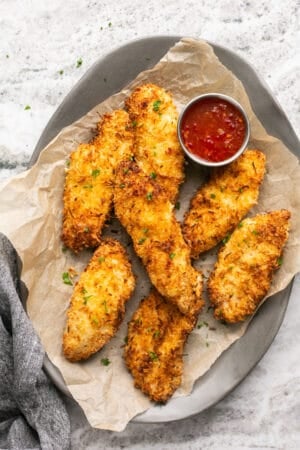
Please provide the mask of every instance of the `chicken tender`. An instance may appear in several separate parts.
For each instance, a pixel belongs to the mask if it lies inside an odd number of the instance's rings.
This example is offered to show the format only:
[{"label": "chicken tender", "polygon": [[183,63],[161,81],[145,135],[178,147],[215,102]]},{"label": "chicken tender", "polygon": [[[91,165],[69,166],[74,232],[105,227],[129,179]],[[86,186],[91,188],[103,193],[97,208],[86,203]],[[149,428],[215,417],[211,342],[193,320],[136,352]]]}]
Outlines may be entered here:
[{"label": "chicken tender", "polygon": [[135,89],[126,102],[125,106],[129,113],[132,125],[134,129],[134,152],[136,160],[141,169],[149,176],[156,179],[165,189],[168,194],[171,201],[174,202],[177,196],[180,184],[184,181],[184,155],[178,140],[177,133],[177,127],[178,113],[176,107],[170,94],[162,88],[150,83],[142,85]]},{"label": "chicken tender", "polygon": [[288,237],[290,212],[286,210],[278,210],[243,220],[239,226],[232,234],[228,242],[220,249],[217,262],[208,282],[208,291],[211,302],[214,307],[214,317],[230,323],[234,323],[242,321],[255,312],[257,307],[269,290],[274,270],[278,269],[281,264],[281,254]]},{"label": "chicken tender", "polygon": [[63,199],[64,204],[62,237],[63,243],[77,253],[84,248],[94,248],[99,245],[102,230],[105,222],[108,217],[112,204],[114,172],[116,166],[124,156],[129,157],[132,153],[132,133],[128,124],[129,117],[125,111],[117,110],[110,114],[106,114],[99,124],[99,134],[91,143],[81,144],[70,156],[70,162],[66,175]]},{"label": "chicken tender", "polygon": [[176,220],[173,210],[174,206],[170,201],[168,194],[161,185],[147,176],[134,161],[123,161],[116,171],[116,183],[114,191],[114,203],[116,215],[133,240],[134,249],[143,262],[152,283],[163,297],[177,306],[183,314],[193,314],[197,310],[202,293],[202,274],[192,267],[190,260],[190,251],[183,238],[180,225]]},{"label": "chicken tender", "polygon": [[[166,301],[161,297],[157,291],[153,289],[147,298],[143,299],[131,320],[128,327],[128,334],[127,343],[125,349],[125,362],[134,379],[135,387],[139,388],[155,402],[166,402],[180,385],[182,380],[183,366],[183,352],[184,346],[189,334],[193,329],[197,320],[197,315],[184,315],[179,311],[177,307]],[[198,307],[201,308],[201,304],[198,300]]]},{"label": "chicken tender", "polygon": [[117,240],[111,239],[105,239],[99,246],[75,286],[67,314],[67,322],[63,337],[63,349],[65,357],[72,362],[86,359],[99,350],[114,336],[124,316],[126,303],[130,297],[135,287],[135,278],[132,272],[125,250]]},{"label": "chicken tender", "polygon": [[259,188],[264,176],[265,170],[265,156],[260,150],[246,150],[237,160],[226,166],[214,170],[209,181],[198,190],[191,202],[189,211],[185,215],[183,226],[183,234],[186,241],[190,245],[192,258],[197,258],[199,254],[208,250],[216,245],[229,233],[233,230],[247,213],[257,202],[259,192]]}]

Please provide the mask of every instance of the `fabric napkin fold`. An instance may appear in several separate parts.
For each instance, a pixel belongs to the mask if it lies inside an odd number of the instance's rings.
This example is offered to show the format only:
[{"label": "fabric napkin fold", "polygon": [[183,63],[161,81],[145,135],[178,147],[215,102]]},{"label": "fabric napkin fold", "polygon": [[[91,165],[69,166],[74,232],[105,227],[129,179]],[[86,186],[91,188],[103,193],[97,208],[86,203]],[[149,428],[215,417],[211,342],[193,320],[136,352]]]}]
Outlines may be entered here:
[{"label": "fabric napkin fold", "polygon": [[4,235],[0,233],[0,449],[56,449],[63,450],[69,448],[70,438],[70,422],[65,406],[57,390],[43,371],[44,350],[21,303],[21,282],[19,276],[19,258],[11,243]]}]

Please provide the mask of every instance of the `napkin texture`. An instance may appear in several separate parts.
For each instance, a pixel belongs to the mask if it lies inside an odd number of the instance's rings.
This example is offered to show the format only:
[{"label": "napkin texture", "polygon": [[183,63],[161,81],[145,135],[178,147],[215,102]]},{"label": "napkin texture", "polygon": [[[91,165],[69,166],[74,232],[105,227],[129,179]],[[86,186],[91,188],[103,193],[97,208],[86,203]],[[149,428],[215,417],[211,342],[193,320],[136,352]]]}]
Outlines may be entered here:
[{"label": "napkin texture", "polygon": [[4,235],[0,233],[0,449],[68,449],[70,440],[70,421],[63,402],[56,389],[43,371],[44,350],[21,303],[21,283],[19,277],[19,258],[11,243]]}]

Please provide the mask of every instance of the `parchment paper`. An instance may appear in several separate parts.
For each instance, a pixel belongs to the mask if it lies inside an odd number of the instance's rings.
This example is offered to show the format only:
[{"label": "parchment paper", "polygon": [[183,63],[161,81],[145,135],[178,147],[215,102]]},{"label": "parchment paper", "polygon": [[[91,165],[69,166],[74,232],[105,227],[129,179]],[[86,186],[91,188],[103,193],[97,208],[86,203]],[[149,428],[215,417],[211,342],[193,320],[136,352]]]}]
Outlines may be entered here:
[{"label": "parchment paper", "polygon": [[[76,149],[78,143],[87,141],[91,138],[100,114],[123,106],[124,99],[133,88],[139,84],[150,81],[170,90],[179,109],[195,95],[208,92],[219,92],[231,95],[243,105],[249,115],[251,127],[251,139],[249,147],[262,149],[267,155],[267,172],[262,187],[258,205],[249,214],[285,207],[292,212],[292,224],[289,240],[284,252],[283,266],[276,273],[269,296],[283,289],[300,269],[300,172],[298,160],[278,139],[268,136],[251,109],[250,102],[240,81],[226,68],[221,64],[207,43],[190,39],[183,39],[172,48],[153,69],[143,72],[121,92],[111,97],[73,124],[67,127],[42,151],[36,164],[29,170],[5,182],[0,190],[0,217],[1,231],[9,237],[16,248],[23,262],[22,278],[29,290],[27,306],[28,313],[50,359],[60,370],[71,393],[83,409],[90,424],[97,428],[121,431],[134,416],[152,406],[149,400],[138,390],[133,387],[133,381],[125,366],[122,358],[124,341],[127,331],[127,323],[142,297],[147,294],[150,286],[146,273],[132,251],[129,238],[114,219],[108,226],[104,233],[115,237],[123,242],[131,256],[138,284],[133,297],[128,303],[125,319],[118,333],[107,346],[87,361],[82,363],[69,363],[62,355],[62,335],[65,322],[65,314],[73,288],[62,283],[62,273],[73,267],[80,274],[92,254],[87,251],[76,256],[62,250],[60,238],[62,215],[62,198],[65,164],[70,152]],[[190,336],[185,350],[183,383],[174,396],[186,395],[191,391],[194,381],[206,372],[221,353],[245,332],[247,325],[224,326],[213,319],[211,311],[206,307],[199,318],[198,326]],[[177,217],[181,219],[195,190],[203,181],[205,173],[188,163],[186,171],[186,182],[182,188],[180,200],[181,207]],[[212,250],[195,264],[202,269],[205,275],[211,270],[217,250]],[[105,368],[101,363],[103,357],[109,358],[111,364]]]}]

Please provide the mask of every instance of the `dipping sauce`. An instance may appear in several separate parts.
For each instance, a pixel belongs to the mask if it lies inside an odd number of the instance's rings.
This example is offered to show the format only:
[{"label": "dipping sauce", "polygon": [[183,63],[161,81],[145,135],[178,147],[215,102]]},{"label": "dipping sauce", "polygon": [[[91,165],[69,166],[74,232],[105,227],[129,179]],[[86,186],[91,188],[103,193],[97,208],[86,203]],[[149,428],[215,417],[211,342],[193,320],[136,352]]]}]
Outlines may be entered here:
[{"label": "dipping sauce", "polygon": [[181,137],[187,149],[193,154],[207,161],[216,162],[224,161],[232,157],[241,147],[245,139],[247,126],[243,114],[236,106],[225,100],[217,97],[205,97],[191,104],[185,112],[181,122]]}]

